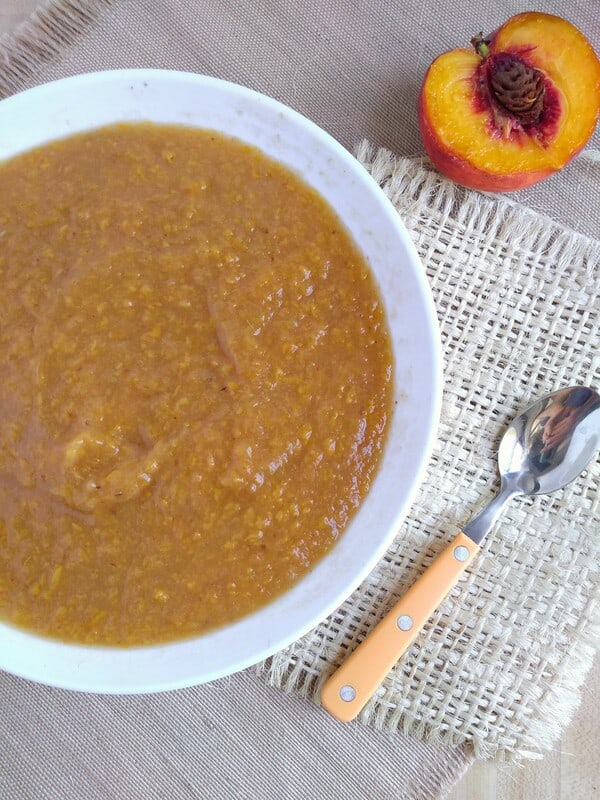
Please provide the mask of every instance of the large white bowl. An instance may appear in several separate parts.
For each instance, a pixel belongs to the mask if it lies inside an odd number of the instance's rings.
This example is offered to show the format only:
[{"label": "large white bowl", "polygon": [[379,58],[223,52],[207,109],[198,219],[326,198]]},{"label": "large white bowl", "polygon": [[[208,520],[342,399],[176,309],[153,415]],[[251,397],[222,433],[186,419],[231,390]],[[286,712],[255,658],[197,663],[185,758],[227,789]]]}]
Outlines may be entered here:
[{"label": "large white bowl", "polygon": [[291,590],[264,608],[234,624],[198,638],[166,645],[123,649],[72,645],[43,638],[0,623],[0,668],[43,683],[78,690],[113,693],[153,692],[198,684],[246,668],[296,640],[341,604],[380,559],[406,514],[427,464],[437,427],[441,390],[441,358],[436,316],[424,270],[406,230],[382,191],[358,162],[328,134],[297,113],[274,100],[237,85],[194,74],[154,70],[128,70],[81,75],[41,86],[0,102],[0,160],[51,140],[117,121],[147,120],[156,122],[177,123],[223,131],[253,145],[297,171],[330,202],[369,261],[385,303],[395,358],[395,406],[381,466],[366,500],[333,550]]}]

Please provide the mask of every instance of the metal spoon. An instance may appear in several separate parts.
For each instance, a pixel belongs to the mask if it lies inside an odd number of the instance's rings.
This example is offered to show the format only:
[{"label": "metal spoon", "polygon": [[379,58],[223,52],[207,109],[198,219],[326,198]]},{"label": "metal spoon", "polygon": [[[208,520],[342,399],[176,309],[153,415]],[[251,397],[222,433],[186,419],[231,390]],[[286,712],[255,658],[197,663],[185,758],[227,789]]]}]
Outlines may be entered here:
[{"label": "metal spoon", "polygon": [[324,685],[321,694],[322,705],[340,721],[349,721],[355,718],[396,662],[414,640],[429,617],[454,585],[478,552],[482,541],[498,517],[505,503],[515,495],[534,495],[558,490],[570,482],[585,468],[600,445],[600,395],[589,387],[570,387],[550,394],[536,402],[517,417],[507,429],[500,444],[498,457],[501,485],[497,496],[474,517],[348,658]]}]

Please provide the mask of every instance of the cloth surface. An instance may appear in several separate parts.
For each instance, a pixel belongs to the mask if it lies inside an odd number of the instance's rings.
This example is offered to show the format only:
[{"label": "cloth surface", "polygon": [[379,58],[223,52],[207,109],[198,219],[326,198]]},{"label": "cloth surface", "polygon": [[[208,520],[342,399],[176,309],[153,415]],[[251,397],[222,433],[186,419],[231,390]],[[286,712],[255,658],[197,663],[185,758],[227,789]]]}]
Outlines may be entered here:
[{"label": "cloth surface", "polygon": [[314,705],[269,688],[248,671],[204,686],[159,695],[124,697],[82,695],[37,685],[0,673],[0,797],[4,800],[186,800],[212,798],[220,800],[312,800],[358,800],[362,798],[434,800],[445,795],[470,762],[459,748],[444,748],[444,759],[434,745],[375,732],[362,725],[341,727]]},{"label": "cloth surface", "polygon": [[[562,550],[547,532],[557,522],[557,500],[528,502],[508,512],[501,537],[492,538],[480,565],[442,607],[419,642],[386,683],[386,693],[368,708],[363,718],[378,727],[404,728],[447,745],[434,747],[398,732],[383,734],[369,726],[339,726],[311,704],[273,692],[248,672],[205,687],[144,699],[81,697],[0,675],[4,746],[0,757],[7,798],[148,796],[148,782],[155,782],[152,796],[441,798],[468,765],[474,745],[480,755],[509,756],[536,752],[556,737],[574,709],[596,631],[591,608],[598,552],[582,543],[582,531],[597,524],[596,470],[562,498],[573,502],[574,513],[560,528],[576,558],[560,577]],[[593,353],[598,298],[593,266],[598,244],[515,207],[539,238],[511,229],[506,206],[479,196],[478,230],[460,212],[459,195],[419,162],[363,151],[363,161],[383,183],[407,222],[428,269],[441,320],[447,370],[445,408],[439,443],[424,489],[379,574],[383,579],[371,594],[358,594],[312,636],[258,668],[261,678],[308,696],[352,642],[339,621],[358,618],[359,636],[423,568],[475,506],[491,493],[494,473],[492,445],[517,405],[548,387],[597,378],[598,363],[584,357],[584,344]],[[528,4],[507,1],[477,11],[466,3],[370,2],[191,2],[187,0],[62,0],[1,47],[0,94],[6,95],[45,81],[90,70],[143,66],[185,69],[233,80],[274,96],[312,118],[351,150],[365,137],[404,156],[422,152],[416,124],[417,91],[428,63],[441,50],[464,45],[475,31],[489,31]],[[599,236],[598,163],[590,150],[557,176],[512,198],[588,235]],[[567,16],[598,45],[600,26],[593,4],[571,3]],[[550,660],[543,652],[551,627],[543,624],[542,604],[550,605],[559,592],[557,648]],[[558,301],[567,301],[566,313],[555,311],[541,337],[530,335],[523,321],[552,311]],[[505,681],[490,678],[489,658],[494,654],[514,667]],[[543,664],[543,675],[514,672],[533,637],[534,647],[527,669]],[[455,660],[468,641],[479,649],[469,665]],[[442,473],[448,477],[429,508],[427,493]],[[477,695],[461,684],[466,673],[474,681],[488,680]],[[521,542],[516,531],[537,527],[542,536]],[[506,601],[515,590],[523,603],[506,616]],[[547,2],[543,10],[566,14],[562,2]],[[536,623],[528,624],[527,597],[543,599],[530,610]],[[499,601],[487,629],[478,620]],[[578,587],[576,606],[567,608],[565,596]],[[66,752],[75,766],[69,774],[60,769]],[[316,645],[330,635],[326,661]],[[570,244],[574,244],[575,266],[566,263]],[[233,750],[235,764],[216,755]],[[272,767],[254,772],[255,759]],[[40,763],[56,765],[40,773]],[[598,148],[598,132],[589,147]]]}]

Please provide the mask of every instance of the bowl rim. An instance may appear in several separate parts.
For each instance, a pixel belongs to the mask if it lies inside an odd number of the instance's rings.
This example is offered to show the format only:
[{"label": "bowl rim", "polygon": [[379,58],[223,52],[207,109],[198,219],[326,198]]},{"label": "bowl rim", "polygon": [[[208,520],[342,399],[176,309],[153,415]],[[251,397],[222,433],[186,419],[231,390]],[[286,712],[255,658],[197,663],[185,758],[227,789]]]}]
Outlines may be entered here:
[{"label": "bowl rim", "polygon": [[[411,507],[418,489],[423,480],[434,446],[440,417],[443,381],[441,338],[432,292],[415,246],[395,209],[379,185],[354,156],[333,137],[311,120],[278,100],[236,83],[196,73],[157,69],[118,69],[76,75],[40,85],[0,101],[0,115],[57,93],[80,90],[90,91],[111,82],[133,84],[148,81],[207,87],[231,99],[240,99],[251,105],[258,104],[270,114],[280,116],[323,145],[361,188],[375,198],[380,212],[399,237],[416,284],[429,338],[427,343],[429,396],[420,399],[419,406],[424,431],[412,478],[403,482],[404,495],[389,531],[335,591],[331,591],[318,613],[305,618],[303,623],[274,638],[267,636],[262,643],[228,666],[217,666],[202,673],[200,665],[171,680],[166,676],[144,679],[130,670],[133,653],[142,654],[142,658],[156,659],[159,665],[165,658],[165,651],[174,654],[201,640],[205,649],[219,646],[222,628],[198,638],[157,645],[127,648],[82,645],[60,642],[0,621],[0,641],[32,652],[30,659],[11,658],[6,647],[0,647],[0,668],[25,678],[72,690],[113,694],[151,693],[204,683],[234,673],[259,662],[296,641],[340,606],[372,570],[386,551]],[[301,600],[299,589],[314,571],[334,554],[346,535],[346,531],[323,559],[282,597],[290,598],[290,603]],[[115,656],[102,675],[91,674],[80,666],[104,654]],[[267,620],[269,611],[281,596],[247,617],[224,628],[233,636],[251,618],[262,616]],[[70,671],[51,667],[57,659],[62,664],[66,657],[76,666]],[[67,132],[42,139],[38,143],[54,141],[71,135]],[[32,146],[25,146],[14,153],[29,151]],[[92,130],[97,124],[76,130]]]}]

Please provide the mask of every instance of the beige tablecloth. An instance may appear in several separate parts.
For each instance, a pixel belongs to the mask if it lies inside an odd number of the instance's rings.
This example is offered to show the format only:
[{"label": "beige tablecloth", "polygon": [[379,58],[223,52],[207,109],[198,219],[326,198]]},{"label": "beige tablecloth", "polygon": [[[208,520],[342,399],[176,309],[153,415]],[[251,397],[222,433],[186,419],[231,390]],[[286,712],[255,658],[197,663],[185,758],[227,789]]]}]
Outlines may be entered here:
[{"label": "beige tablecloth", "polygon": [[[473,758],[469,737],[453,737],[459,745],[430,744],[399,732],[383,732],[366,725],[341,726],[308,701],[270,689],[254,672],[248,671],[210,685],[159,696],[131,698],[88,697],[36,685],[0,674],[0,797],[25,798],[267,797],[328,798],[443,798]],[[49,12],[4,45],[4,68],[0,73],[0,94],[7,94],[44,81],[89,70],[136,66],[170,67],[217,75],[268,93],[306,114],[353,150],[364,137],[401,155],[421,154],[415,114],[418,88],[428,63],[441,50],[465,44],[475,31],[490,31],[511,14],[528,6],[504,0],[476,12],[468,3],[375,2],[245,2],[173,0],[64,0],[50,5]],[[597,202],[600,170],[594,157],[585,155],[554,179],[511,198],[589,236],[600,237],[600,213]],[[594,4],[574,3],[547,2],[544,10],[565,14],[599,45],[600,25]],[[383,153],[376,166],[392,200],[399,184],[405,198],[415,162],[396,162]],[[414,235],[430,265],[439,264],[439,248],[419,222],[420,194],[404,213],[414,212]],[[295,688],[288,675],[303,669],[301,642],[298,650],[285,654],[270,679]],[[464,296],[448,294],[440,265],[438,288],[445,313],[464,312]],[[437,643],[445,620],[439,617],[421,648],[425,654]],[[577,681],[569,689],[562,725],[577,705]],[[581,239],[581,270],[596,252],[594,243]],[[409,573],[397,574],[399,587],[424,565],[414,554]],[[450,206],[437,210],[460,234],[461,218],[452,216]],[[585,595],[576,622],[589,627],[591,617]],[[445,610],[459,626],[464,623],[455,603]],[[598,372],[598,364],[580,363],[590,381]],[[433,727],[406,724],[426,738]],[[398,707],[399,720],[411,720],[411,710]],[[508,209],[491,201],[487,208],[506,215]],[[470,583],[470,603],[477,606],[476,583]],[[401,548],[390,559],[397,567],[403,564]],[[494,725],[494,714],[481,716],[481,725]],[[434,509],[430,523],[437,526],[442,509]],[[470,254],[458,247],[456,255],[467,263]],[[582,648],[579,681],[584,674],[585,654]],[[424,686],[436,685],[430,669]],[[453,430],[449,415],[444,435]],[[598,149],[598,133],[590,145]],[[552,696],[552,684],[542,698]]]}]

